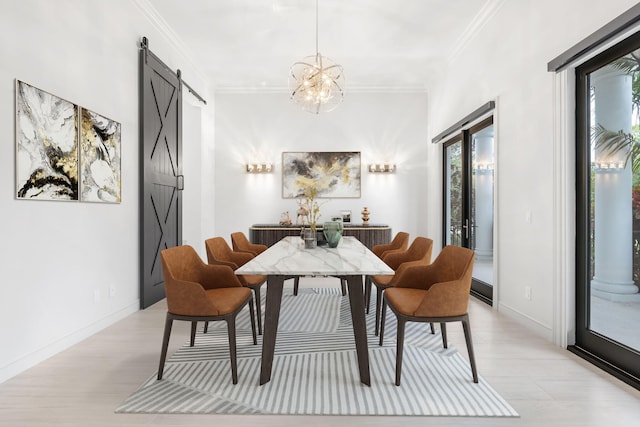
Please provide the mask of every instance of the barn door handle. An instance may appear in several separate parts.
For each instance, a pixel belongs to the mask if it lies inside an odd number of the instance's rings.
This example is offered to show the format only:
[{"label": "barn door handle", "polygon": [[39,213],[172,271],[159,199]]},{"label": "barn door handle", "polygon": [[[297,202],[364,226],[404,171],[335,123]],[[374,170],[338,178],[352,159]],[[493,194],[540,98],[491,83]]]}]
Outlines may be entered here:
[{"label": "barn door handle", "polygon": [[177,189],[180,190],[184,190],[184,176],[182,175],[178,175],[177,178]]}]

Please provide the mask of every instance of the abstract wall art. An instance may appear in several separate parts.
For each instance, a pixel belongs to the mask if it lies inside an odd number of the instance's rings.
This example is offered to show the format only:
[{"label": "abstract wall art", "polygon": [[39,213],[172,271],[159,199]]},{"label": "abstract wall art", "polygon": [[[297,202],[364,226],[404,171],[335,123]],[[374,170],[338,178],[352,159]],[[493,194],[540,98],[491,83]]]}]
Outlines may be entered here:
[{"label": "abstract wall art", "polygon": [[24,82],[16,79],[16,198],[21,199],[44,200],[69,200],[91,202],[121,203],[121,124]]},{"label": "abstract wall art", "polygon": [[65,100],[21,81],[16,80],[16,198],[47,200],[78,200],[78,106]]},{"label": "abstract wall art", "polygon": [[361,159],[360,152],[284,152],[282,160],[282,198],[297,198],[304,197],[305,189],[314,188],[317,193],[315,197],[326,198],[361,198]]},{"label": "abstract wall art", "polygon": [[95,202],[120,203],[121,199],[121,124],[87,109],[81,107],[80,134],[80,201]]}]

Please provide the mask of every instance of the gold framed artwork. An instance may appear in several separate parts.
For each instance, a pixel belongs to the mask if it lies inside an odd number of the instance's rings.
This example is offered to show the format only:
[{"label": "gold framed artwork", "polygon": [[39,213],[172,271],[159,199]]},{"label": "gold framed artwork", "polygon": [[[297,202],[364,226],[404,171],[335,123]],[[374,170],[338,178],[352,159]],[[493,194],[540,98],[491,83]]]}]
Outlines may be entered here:
[{"label": "gold framed artwork", "polygon": [[78,106],[57,96],[20,81],[16,81],[16,197],[24,199],[53,200],[78,200]]},{"label": "gold framed artwork", "polygon": [[297,198],[304,197],[306,189],[313,188],[316,192],[316,198],[361,198],[361,152],[283,152],[282,159],[282,198]]},{"label": "gold framed artwork", "polygon": [[81,108],[80,147],[80,193],[81,201],[94,202],[106,202],[119,203],[121,199],[121,174],[120,154],[121,124],[85,108]]},{"label": "gold framed artwork", "polygon": [[16,79],[16,198],[21,199],[121,203],[121,124],[24,82]]}]

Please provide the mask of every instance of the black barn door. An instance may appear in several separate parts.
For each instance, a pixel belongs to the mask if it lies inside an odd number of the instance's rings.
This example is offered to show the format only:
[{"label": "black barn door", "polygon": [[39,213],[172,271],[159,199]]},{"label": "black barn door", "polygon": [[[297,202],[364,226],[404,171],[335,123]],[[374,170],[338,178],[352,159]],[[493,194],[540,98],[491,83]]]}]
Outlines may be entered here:
[{"label": "black barn door", "polygon": [[141,308],[146,308],[165,297],[164,285],[160,257],[160,250],[182,244],[182,142],[181,138],[182,114],[182,98],[180,77],[172,71],[150,51],[145,38],[141,44],[140,121],[141,159],[141,210],[140,214],[141,226],[141,283],[140,294]]}]

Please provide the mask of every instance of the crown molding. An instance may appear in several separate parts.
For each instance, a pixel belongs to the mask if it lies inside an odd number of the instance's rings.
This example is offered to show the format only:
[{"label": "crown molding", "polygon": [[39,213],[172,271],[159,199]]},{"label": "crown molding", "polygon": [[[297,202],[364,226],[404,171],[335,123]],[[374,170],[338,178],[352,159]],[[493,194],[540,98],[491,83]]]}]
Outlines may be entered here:
[{"label": "crown molding", "polygon": [[[428,93],[426,85],[400,85],[396,86],[388,85],[355,85],[344,87],[345,97],[350,93]],[[218,86],[213,89],[213,93],[226,94],[257,94],[280,93],[289,93],[289,88],[285,86],[255,86],[251,87],[247,86]]]},{"label": "crown molding", "polygon": [[165,37],[168,42],[188,63],[191,71],[207,86],[210,84],[209,79],[194,59],[188,47],[148,0],[130,0],[143,14],[158,31]]},{"label": "crown molding", "polygon": [[451,53],[447,56],[446,61],[449,63],[453,62],[460,54],[463,49],[467,46],[472,39],[478,35],[487,22],[489,22],[505,3],[505,0],[488,0],[471,22],[468,27],[464,30],[452,49]]}]

